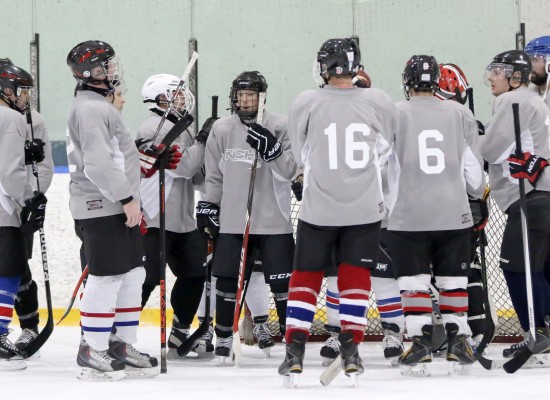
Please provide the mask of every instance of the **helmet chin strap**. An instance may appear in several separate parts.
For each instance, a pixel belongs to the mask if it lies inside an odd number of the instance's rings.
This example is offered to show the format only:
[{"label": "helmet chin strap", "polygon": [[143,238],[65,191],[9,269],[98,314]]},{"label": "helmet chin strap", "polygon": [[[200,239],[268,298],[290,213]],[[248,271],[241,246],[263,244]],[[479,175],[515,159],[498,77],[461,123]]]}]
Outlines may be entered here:
[{"label": "helmet chin strap", "polygon": [[87,90],[95,92],[103,96],[104,97],[106,97],[111,94],[114,94],[114,88],[108,89],[95,87],[90,85],[86,83],[82,83],[82,84],[77,86],[76,91],[82,91]]}]

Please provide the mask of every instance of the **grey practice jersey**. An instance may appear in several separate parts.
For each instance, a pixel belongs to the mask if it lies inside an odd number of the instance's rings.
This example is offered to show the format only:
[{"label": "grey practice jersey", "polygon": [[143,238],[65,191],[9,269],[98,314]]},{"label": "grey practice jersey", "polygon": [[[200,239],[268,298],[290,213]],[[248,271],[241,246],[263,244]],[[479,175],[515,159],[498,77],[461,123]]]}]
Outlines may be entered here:
[{"label": "grey practice jersey", "polygon": [[0,159],[0,226],[20,227],[21,223],[19,214],[26,200],[33,197],[33,192],[27,174],[25,163],[24,145],[27,126],[25,119],[20,113],[8,107],[0,106],[0,148],[2,152]]},{"label": "grey practice jersey", "polygon": [[442,101],[434,97],[417,97],[397,103],[399,119],[393,154],[390,158],[388,174],[390,192],[387,204],[390,211],[388,229],[403,231],[431,231],[464,229],[473,225],[467,194],[475,198],[481,197],[485,183],[482,160],[480,155],[477,123],[469,109],[454,101]]},{"label": "grey practice jersey", "polygon": [[294,101],[290,109],[289,130],[293,151],[304,167],[304,179],[303,198],[298,218],[308,223],[320,226],[348,226],[371,223],[382,220],[385,214],[381,182],[380,165],[384,163],[391,148],[390,144],[396,130],[396,109],[388,95],[378,89],[344,88],[325,86],[324,88],[302,92]]},{"label": "grey practice jersey", "polygon": [[[218,119],[214,124],[207,142],[205,159],[206,173],[206,189],[204,200],[220,205],[220,233],[244,234],[245,219],[251,170],[255,151],[246,141],[247,129],[236,114]],[[266,128],[282,142],[283,152],[281,156],[270,162],[265,162],[259,156],[257,167],[253,203],[250,219],[250,234],[281,234],[293,232],[290,218],[291,198],[290,180],[296,171],[296,163],[290,149],[290,143],[287,133],[286,117],[265,112],[262,125]]]},{"label": "grey practice jersey", "polygon": [[[550,116],[549,109],[535,92],[524,87],[502,94],[496,98],[493,107],[493,115],[486,127],[486,133],[482,143],[482,156],[489,164],[489,178],[492,196],[501,210],[506,211],[510,205],[519,199],[519,180],[511,177],[509,171],[509,164],[507,159],[516,149],[512,108],[512,103],[519,103],[519,110],[522,150],[550,160],[549,136],[550,132]],[[550,174],[546,168],[537,183],[537,190],[550,191]],[[534,189],[526,179],[525,188],[527,193]]]},{"label": "grey practice jersey", "polygon": [[138,151],[133,138],[122,120],[120,113],[100,94],[86,90],[77,92],[69,114],[67,137],[67,149],[70,177],[70,209],[74,219],[88,219],[124,213],[121,201],[131,196],[139,203],[140,172]]},{"label": "grey practice jersey", "polygon": [[[530,85],[529,88],[529,89],[533,91],[538,95],[540,96],[540,97],[545,103],[548,108],[550,108],[550,88],[548,88],[546,92],[546,96],[544,91],[541,93],[538,86],[534,85]],[[545,97],[543,100],[544,95]]]},{"label": "grey practice jersey", "polygon": [[[44,193],[47,191],[51,183],[53,177],[54,167],[52,156],[51,147],[44,119],[36,110],[32,109],[31,113],[33,129],[32,133],[30,127],[27,123],[27,133],[26,140],[31,141],[34,133],[34,139],[41,139],[45,144],[44,149],[45,157],[43,161],[37,164],[37,169],[40,185],[40,191]],[[32,165],[28,165],[27,167],[29,179],[34,189],[37,190],[36,178],[33,176]]]},{"label": "grey practice jersey", "polygon": [[[184,233],[196,229],[196,224],[194,218],[194,211],[195,203],[193,177],[198,174],[202,175],[200,170],[204,162],[204,146],[194,140],[194,132],[190,129],[181,134],[172,144],[178,146],[182,155],[182,159],[175,170],[166,170],[165,181],[165,197],[166,229],[171,232]],[[146,222],[149,227],[159,228],[159,175],[157,171],[152,177],[141,180],[141,199]],[[150,111],[148,116],[137,131],[137,138],[152,138],[162,117]],[[175,124],[166,119],[154,143],[159,145],[167,133]]]}]

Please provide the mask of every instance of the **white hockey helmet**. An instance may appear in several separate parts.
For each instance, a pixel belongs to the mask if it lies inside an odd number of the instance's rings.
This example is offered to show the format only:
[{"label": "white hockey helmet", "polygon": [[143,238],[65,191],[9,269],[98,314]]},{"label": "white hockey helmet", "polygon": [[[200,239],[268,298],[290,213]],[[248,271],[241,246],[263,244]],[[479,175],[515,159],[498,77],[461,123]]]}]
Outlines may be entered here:
[{"label": "white hockey helmet", "polygon": [[162,106],[167,104],[171,101],[173,96],[176,96],[170,107],[170,112],[179,118],[188,113],[192,113],[195,106],[195,98],[188,88],[182,86],[178,94],[175,92],[178,88],[181,79],[176,76],[168,74],[159,74],[149,77],[145,82],[141,92],[144,102],[149,109],[157,109],[163,112],[166,108]]}]

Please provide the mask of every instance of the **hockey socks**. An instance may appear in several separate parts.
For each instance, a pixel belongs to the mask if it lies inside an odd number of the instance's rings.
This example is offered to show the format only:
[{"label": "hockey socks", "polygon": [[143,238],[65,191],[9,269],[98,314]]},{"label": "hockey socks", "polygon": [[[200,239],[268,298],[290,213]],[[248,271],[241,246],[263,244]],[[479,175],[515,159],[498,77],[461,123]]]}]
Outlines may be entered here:
[{"label": "hockey socks", "polygon": [[0,335],[8,334],[8,327],[11,322],[13,314],[13,309],[20,282],[20,276],[16,277],[0,277]]},{"label": "hockey socks", "polygon": [[400,332],[404,331],[405,320],[401,300],[401,296],[397,280],[392,278],[384,278],[372,277],[372,288],[376,296],[376,302],[382,322],[388,324],[394,324],[398,327]]},{"label": "hockey socks", "polygon": [[345,263],[340,263],[338,271],[338,287],[340,295],[340,304],[339,309],[342,334],[350,331],[353,335],[353,340],[356,344],[362,342],[367,322],[366,312],[367,314],[369,296],[371,288],[370,269]]}]

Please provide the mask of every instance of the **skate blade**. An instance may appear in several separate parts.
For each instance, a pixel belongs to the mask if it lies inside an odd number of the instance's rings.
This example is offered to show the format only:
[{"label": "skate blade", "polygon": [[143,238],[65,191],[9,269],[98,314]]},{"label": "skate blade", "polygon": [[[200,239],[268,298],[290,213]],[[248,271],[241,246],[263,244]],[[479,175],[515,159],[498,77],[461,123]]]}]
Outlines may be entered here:
[{"label": "skate blade", "polygon": [[215,357],[214,352],[198,352],[191,351],[186,355],[182,357],[178,355],[177,350],[171,348],[167,353],[167,360],[179,362],[200,362],[213,360]]},{"label": "skate blade", "polygon": [[299,376],[301,372],[301,370],[300,369],[300,373],[295,372],[291,372],[287,375],[283,375],[283,384],[285,388],[297,388],[298,384]]},{"label": "skate blade", "polygon": [[413,366],[407,365],[401,365],[401,374],[405,376],[416,377],[420,378],[429,377],[431,376],[431,373],[426,363],[420,363],[422,364],[417,364]]},{"label": "skate blade", "polygon": [[358,387],[358,376],[362,374],[359,372],[353,372],[351,373],[346,373],[346,377],[347,375],[350,379],[353,387],[356,388]]},{"label": "skate blade", "polygon": [[124,370],[119,371],[105,372],[100,371],[90,368],[83,367],[77,374],[77,379],[85,381],[118,381],[125,378],[126,374]]},{"label": "skate blade", "polygon": [[14,358],[7,360],[4,359],[0,361],[0,371],[12,371],[25,370],[27,367],[25,360],[19,357],[20,356],[15,356]]},{"label": "skate blade", "polygon": [[159,375],[160,371],[159,367],[137,368],[126,365],[124,372],[125,372],[127,379],[150,379],[155,377]]},{"label": "skate blade", "polygon": [[235,359],[235,355],[236,354],[232,353],[228,356],[217,356],[218,361],[218,365],[221,367],[228,365],[229,365],[229,360],[233,362],[234,364],[234,366],[236,366]]},{"label": "skate blade", "polygon": [[342,370],[341,359],[340,355],[335,358],[331,364],[321,373],[320,377],[320,381],[323,386],[329,385],[338,375]]},{"label": "skate blade", "polygon": [[448,370],[448,374],[452,376],[458,376],[469,375],[471,371],[472,367],[472,364],[463,364],[458,362],[454,362],[450,361],[449,364]]}]

